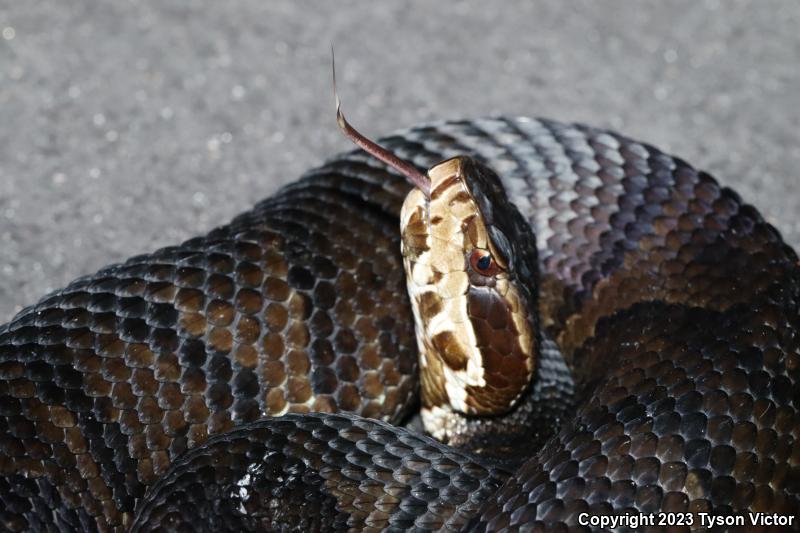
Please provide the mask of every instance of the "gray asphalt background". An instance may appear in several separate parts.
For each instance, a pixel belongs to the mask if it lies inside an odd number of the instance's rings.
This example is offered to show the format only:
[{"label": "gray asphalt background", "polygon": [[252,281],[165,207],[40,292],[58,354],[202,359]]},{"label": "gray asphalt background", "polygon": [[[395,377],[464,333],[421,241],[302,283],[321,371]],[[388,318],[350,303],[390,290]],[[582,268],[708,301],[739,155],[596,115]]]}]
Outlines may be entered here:
[{"label": "gray asphalt background", "polygon": [[800,107],[800,4],[790,1],[682,1],[622,2],[602,1],[330,2],[71,0],[0,0],[0,323],[47,292],[108,263],[186,239],[222,223],[333,153],[351,147],[337,132],[332,108],[329,47],[335,43],[342,98],[351,121],[372,136],[427,120],[505,113],[543,116],[610,127],[666,149],[711,172],[762,210],[794,246],[800,243],[798,176]]}]

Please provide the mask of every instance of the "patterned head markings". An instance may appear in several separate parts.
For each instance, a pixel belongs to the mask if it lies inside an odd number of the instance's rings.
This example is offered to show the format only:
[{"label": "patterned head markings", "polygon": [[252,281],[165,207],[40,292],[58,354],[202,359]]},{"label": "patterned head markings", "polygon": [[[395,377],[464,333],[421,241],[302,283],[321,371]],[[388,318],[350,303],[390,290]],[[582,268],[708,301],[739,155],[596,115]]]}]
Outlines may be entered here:
[{"label": "patterned head markings", "polygon": [[407,285],[414,312],[421,363],[423,414],[443,409],[478,415],[500,414],[510,409],[530,383],[535,368],[536,346],[536,247],[530,228],[507,198],[498,178],[492,171],[469,158],[459,157],[440,163],[427,173],[431,181],[429,197],[416,188],[406,198],[401,213],[402,249],[407,277]]}]

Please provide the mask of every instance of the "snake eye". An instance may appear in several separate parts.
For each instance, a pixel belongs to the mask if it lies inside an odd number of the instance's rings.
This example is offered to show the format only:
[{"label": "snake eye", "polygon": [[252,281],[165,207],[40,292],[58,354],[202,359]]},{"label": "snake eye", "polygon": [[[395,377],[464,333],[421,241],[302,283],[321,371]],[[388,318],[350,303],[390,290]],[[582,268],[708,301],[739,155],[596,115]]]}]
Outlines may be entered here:
[{"label": "snake eye", "polygon": [[485,276],[491,276],[495,274],[500,270],[491,254],[488,250],[475,248],[471,253],[470,258],[470,265],[473,270],[478,273]]}]

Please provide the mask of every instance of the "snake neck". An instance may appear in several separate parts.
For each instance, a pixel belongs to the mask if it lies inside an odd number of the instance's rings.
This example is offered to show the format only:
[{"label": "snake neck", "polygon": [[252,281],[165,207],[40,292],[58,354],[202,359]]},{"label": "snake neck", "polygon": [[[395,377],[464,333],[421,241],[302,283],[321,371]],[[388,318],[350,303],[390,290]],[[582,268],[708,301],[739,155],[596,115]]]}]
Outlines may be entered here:
[{"label": "snake neck", "polygon": [[[530,451],[545,444],[574,413],[576,397],[576,388],[572,373],[557,344],[544,335],[539,346],[535,376],[528,388],[510,410],[494,416],[472,416],[455,411],[446,406],[422,407],[419,418],[422,425],[434,438],[460,450],[478,454],[508,468],[515,468],[522,458],[530,456]],[[411,429],[419,431],[419,427],[412,424]]]}]

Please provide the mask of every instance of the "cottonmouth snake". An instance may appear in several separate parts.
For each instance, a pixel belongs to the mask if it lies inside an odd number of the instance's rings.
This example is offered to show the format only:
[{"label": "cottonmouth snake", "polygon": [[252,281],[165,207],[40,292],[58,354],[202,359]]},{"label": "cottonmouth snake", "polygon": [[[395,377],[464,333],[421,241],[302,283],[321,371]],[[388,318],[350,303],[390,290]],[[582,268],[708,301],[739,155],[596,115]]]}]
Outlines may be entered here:
[{"label": "cottonmouth snake", "polygon": [[[800,361],[797,308],[800,298],[797,255],[756,211],[706,174],[650,146],[598,129],[543,120],[501,118],[441,123],[415,128],[382,140],[385,146],[423,170],[450,156],[469,154],[498,173],[511,200],[536,233],[541,334],[555,341],[572,372],[577,408],[563,403],[570,387],[543,357],[537,373],[549,379],[531,416],[541,421],[527,446],[532,457],[518,467],[448,447],[396,426],[415,409],[418,362],[399,249],[398,212],[410,185],[362,152],[342,154],[208,235],[115,265],[78,280],[23,311],[0,330],[0,525],[9,530],[374,529],[578,529],[578,514],[644,511],[736,513],[750,510],[797,514],[800,495]],[[356,414],[291,414],[287,413],[343,411]]]}]

